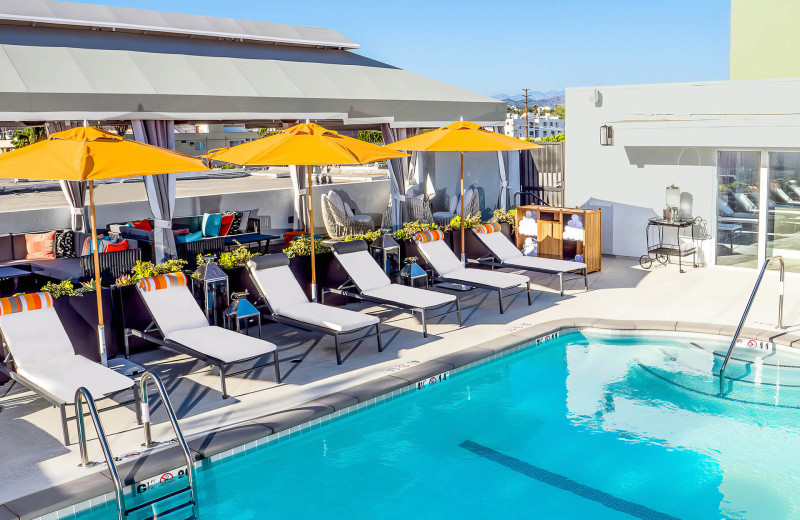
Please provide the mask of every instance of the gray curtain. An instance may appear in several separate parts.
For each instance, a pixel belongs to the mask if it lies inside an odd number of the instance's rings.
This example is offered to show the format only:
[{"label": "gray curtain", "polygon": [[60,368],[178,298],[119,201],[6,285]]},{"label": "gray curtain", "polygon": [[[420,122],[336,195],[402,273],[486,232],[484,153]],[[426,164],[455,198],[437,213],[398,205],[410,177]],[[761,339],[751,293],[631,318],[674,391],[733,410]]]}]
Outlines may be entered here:
[{"label": "gray curtain", "polygon": [[292,181],[293,191],[294,223],[293,230],[306,230],[306,202],[307,176],[305,168],[294,165],[290,165],[290,176]]},{"label": "gray curtain", "polygon": [[[497,151],[498,164],[500,180],[500,191],[498,208],[505,210],[507,207],[509,195],[509,190],[508,175],[506,167],[507,162],[507,152]],[[494,127],[493,130],[498,133],[503,133],[503,127]]]},{"label": "gray curtain", "polygon": [[[176,257],[176,249],[172,227],[176,191],[174,174],[144,175],[144,181],[149,203],[154,219],[154,247],[155,261],[159,263]],[[168,120],[155,120],[149,121],[133,120],[132,125],[134,140],[172,150],[175,150],[174,135],[174,121]]]},{"label": "gray curtain", "polygon": [[[61,188],[70,207],[71,215],[71,229],[82,232],[86,230],[86,196],[87,186],[85,182],[79,181],[59,181]],[[62,131],[79,126],[72,121],[57,121],[55,122],[47,122],[45,126],[48,136],[53,133]]]},{"label": "gray curtain", "polygon": [[[390,191],[391,189],[390,199],[392,207],[392,225],[395,230],[399,229],[407,219],[407,214],[405,202],[405,196],[410,168],[410,158],[400,158],[387,161],[389,168],[391,182]],[[391,128],[389,124],[381,124],[381,130],[384,144],[390,144],[400,140],[415,136],[419,133],[419,129],[401,129]]]}]

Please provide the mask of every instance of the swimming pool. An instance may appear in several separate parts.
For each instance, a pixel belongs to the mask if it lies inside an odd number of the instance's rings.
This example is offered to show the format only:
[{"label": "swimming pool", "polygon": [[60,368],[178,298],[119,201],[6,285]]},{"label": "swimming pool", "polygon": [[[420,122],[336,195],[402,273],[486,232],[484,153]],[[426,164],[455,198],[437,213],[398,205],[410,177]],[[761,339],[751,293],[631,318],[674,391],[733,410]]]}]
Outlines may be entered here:
[{"label": "swimming pool", "polygon": [[[205,465],[197,472],[201,518],[257,519],[270,517],[281,518],[510,518],[775,519],[800,517],[798,456],[800,448],[800,356],[786,348],[768,353],[738,348],[726,372],[731,379],[722,398],[714,373],[728,344],[720,339],[574,332],[451,376],[444,382],[418,390],[286,440]],[[116,518],[115,504],[111,503],[73,516],[81,520]]]}]

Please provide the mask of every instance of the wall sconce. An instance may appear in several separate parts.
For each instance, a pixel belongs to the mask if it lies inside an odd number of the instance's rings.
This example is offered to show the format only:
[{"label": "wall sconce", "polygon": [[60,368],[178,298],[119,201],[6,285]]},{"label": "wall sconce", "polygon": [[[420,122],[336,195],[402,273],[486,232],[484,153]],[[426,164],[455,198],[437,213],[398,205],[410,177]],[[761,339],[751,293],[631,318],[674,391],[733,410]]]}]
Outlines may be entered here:
[{"label": "wall sconce", "polygon": [[600,142],[601,146],[613,146],[613,127],[608,125],[602,125],[600,128]]}]

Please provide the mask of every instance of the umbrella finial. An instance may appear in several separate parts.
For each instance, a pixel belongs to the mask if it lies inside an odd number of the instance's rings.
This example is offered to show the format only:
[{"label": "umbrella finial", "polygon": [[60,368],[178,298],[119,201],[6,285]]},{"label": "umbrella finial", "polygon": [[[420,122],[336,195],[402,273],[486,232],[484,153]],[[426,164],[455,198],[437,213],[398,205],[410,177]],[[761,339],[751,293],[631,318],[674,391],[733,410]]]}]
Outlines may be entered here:
[{"label": "umbrella finial", "polygon": [[464,121],[463,116],[463,114],[460,118],[460,122],[463,122]]},{"label": "umbrella finial", "polygon": [[88,120],[86,119],[84,119],[83,122],[83,127],[87,127],[89,126],[88,124]]},{"label": "umbrella finial", "polygon": [[310,119],[308,118],[306,118],[306,124],[310,124]]}]

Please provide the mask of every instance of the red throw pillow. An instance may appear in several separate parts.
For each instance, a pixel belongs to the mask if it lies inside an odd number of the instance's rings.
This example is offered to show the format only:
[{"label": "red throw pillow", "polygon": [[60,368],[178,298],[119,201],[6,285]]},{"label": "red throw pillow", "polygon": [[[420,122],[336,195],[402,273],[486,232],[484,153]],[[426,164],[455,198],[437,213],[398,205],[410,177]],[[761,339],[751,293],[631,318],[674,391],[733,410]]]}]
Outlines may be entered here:
[{"label": "red throw pillow", "polygon": [[134,221],[130,222],[131,226],[137,229],[148,231],[153,231],[153,227],[152,226],[148,220],[143,220],[139,221]]},{"label": "red throw pillow", "polygon": [[190,233],[188,232],[190,232],[188,228],[184,228],[182,229],[173,229],[173,234],[176,235],[185,235]]},{"label": "red throw pillow", "polygon": [[55,241],[56,231],[39,234],[25,234],[27,255],[26,253],[26,259],[55,259]]},{"label": "red throw pillow", "polygon": [[106,244],[105,248],[103,252],[106,253],[117,251],[123,251],[128,249],[128,245],[127,240],[120,240],[119,242]]},{"label": "red throw pillow", "polygon": [[231,228],[234,218],[235,214],[223,214],[221,220],[219,236],[227,236]]}]

